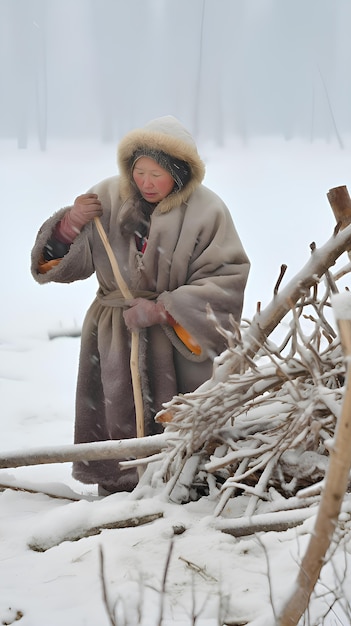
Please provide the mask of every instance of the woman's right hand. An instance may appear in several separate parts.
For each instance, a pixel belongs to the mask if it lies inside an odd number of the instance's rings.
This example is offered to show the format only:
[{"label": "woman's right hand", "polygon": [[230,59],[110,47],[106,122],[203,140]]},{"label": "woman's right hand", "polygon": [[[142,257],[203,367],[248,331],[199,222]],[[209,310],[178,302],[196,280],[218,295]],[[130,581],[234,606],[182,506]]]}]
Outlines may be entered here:
[{"label": "woman's right hand", "polygon": [[87,193],[79,196],[75,199],[73,207],[69,212],[69,219],[73,228],[76,228],[79,232],[84,225],[88,223],[96,217],[101,216],[103,212],[101,204],[97,194],[91,193]]}]

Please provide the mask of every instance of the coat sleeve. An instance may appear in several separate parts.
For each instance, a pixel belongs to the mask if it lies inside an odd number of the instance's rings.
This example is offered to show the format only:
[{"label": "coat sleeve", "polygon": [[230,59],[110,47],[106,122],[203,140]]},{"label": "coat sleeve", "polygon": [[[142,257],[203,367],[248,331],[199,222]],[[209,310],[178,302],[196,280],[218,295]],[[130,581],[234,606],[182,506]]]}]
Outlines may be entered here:
[{"label": "coat sleeve", "polygon": [[[228,209],[218,196],[208,191],[198,196],[195,211],[189,205],[186,211],[181,234],[173,262],[175,268],[180,267],[185,258],[189,258],[186,280],[175,289],[164,293],[159,297],[166,309],[179,324],[186,329],[200,346],[202,353],[201,360],[206,356],[214,357],[225,349],[225,339],[219,332],[213,319],[209,318],[209,310],[213,313],[219,326],[227,330],[231,328],[230,316],[240,323],[244,298],[244,293],[249,273],[250,263],[237,232]],[[184,246],[180,243],[184,240]]]},{"label": "coat sleeve", "polygon": [[43,284],[50,282],[68,283],[87,278],[93,274],[94,270],[90,241],[91,241],[91,224],[86,225],[71,245],[66,255],[57,263],[52,265],[50,269],[43,274],[40,270],[40,265],[42,261],[43,250],[45,245],[51,237],[56,225],[62,218],[64,214],[70,207],[67,207],[57,212],[47,220],[42,225],[37,235],[31,254],[31,271],[34,278],[38,283]]}]

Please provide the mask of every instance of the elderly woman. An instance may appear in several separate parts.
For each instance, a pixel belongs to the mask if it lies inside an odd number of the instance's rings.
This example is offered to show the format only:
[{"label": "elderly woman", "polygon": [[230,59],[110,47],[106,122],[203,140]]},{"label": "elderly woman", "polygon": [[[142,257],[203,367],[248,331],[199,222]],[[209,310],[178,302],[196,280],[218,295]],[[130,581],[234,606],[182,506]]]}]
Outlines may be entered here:
[{"label": "elderly woman", "polygon": [[[135,411],[130,366],[131,331],[140,330],[139,364],[145,417],[145,431],[148,435],[157,432],[154,416],[174,395],[192,391],[211,376],[213,358],[225,349],[224,339],[207,316],[208,304],[221,325],[228,329],[230,314],[239,322],[242,311],[243,297],[249,270],[249,262],[225,204],[218,196],[202,184],[205,170],[192,137],[176,118],[167,116],[152,121],[143,128],[129,132],[120,142],[118,150],[119,175],[104,180],[76,199],[73,206],[61,209],[45,222],[39,231],[32,253],[32,274],[39,283],[56,282],[66,283],[87,278],[95,272],[99,285],[96,296],[86,315],[82,331],[76,403],[75,443],[135,437]],[[73,477],[84,483],[98,483],[100,493],[134,489],[137,481],[136,470],[121,471],[117,461],[105,460],[73,464]],[[94,222],[95,216],[100,218],[124,279],[134,298],[126,303],[116,284],[110,262]]]}]

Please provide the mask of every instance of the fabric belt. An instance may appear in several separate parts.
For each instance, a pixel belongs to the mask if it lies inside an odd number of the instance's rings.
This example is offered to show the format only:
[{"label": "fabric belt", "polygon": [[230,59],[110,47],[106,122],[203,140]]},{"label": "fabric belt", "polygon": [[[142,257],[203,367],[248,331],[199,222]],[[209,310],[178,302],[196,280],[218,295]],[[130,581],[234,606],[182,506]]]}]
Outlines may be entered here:
[{"label": "fabric belt", "polygon": [[[119,289],[107,293],[103,293],[101,289],[99,289],[96,295],[98,302],[102,305],[107,307],[126,308],[127,306],[126,301]],[[150,300],[154,300],[158,297],[158,293],[145,290],[141,290],[133,292],[133,298],[144,298]]]}]

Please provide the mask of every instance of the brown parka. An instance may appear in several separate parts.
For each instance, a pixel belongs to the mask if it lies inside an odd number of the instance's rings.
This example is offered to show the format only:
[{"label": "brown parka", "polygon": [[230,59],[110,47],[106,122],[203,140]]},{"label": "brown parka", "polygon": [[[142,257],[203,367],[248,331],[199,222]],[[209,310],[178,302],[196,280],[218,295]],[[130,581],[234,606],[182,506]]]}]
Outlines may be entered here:
[{"label": "brown parka", "polygon": [[[174,117],[168,116],[152,121],[143,128],[128,133],[118,146],[119,175],[103,180],[88,191],[98,194],[103,208],[102,222],[122,274],[132,293],[137,297],[146,297],[161,301],[170,315],[191,335],[201,348],[201,355],[192,354],[169,325],[156,325],[142,331],[140,338],[140,367],[147,435],[156,432],[155,413],[176,394],[192,391],[211,376],[213,358],[225,349],[224,339],[207,316],[207,304],[211,307],[219,323],[225,328],[229,328],[229,314],[239,321],[242,311],[244,291],[249,271],[249,262],[226,206],[218,196],[203,185],[204,167],[192,137]],[[90,222],[81,231],[57,266],[42,274],[37,270],[43,249],[58,222],[70,206],[57,212],[42,225],[32,251],[32,274],[39,283],[55,282],[66,283],[87,278],[95,272],[99,285],[97,294],[85,317],[82,332],[76,399],[75,443],[134,437],[136,433],[134,405],[129,363],[130,337],[122,314],[125,303],[115,283],[110,263],[94,223]],[[121,233],[120,222],[135,200],[135,189],[132,182],[130,161],[133,154],[138,148],[150,148],[162,151],[188,163],[191,170],[190,180],[181,190],[168,196],[159,203],[152,214],[147,246],[144,254],[138,252],[134,236]],[[72,476],[85,483],[99,483],[110,489],[129,488],[128,481],[122,477],[117,461],[95,461],[74,464]]]}]

